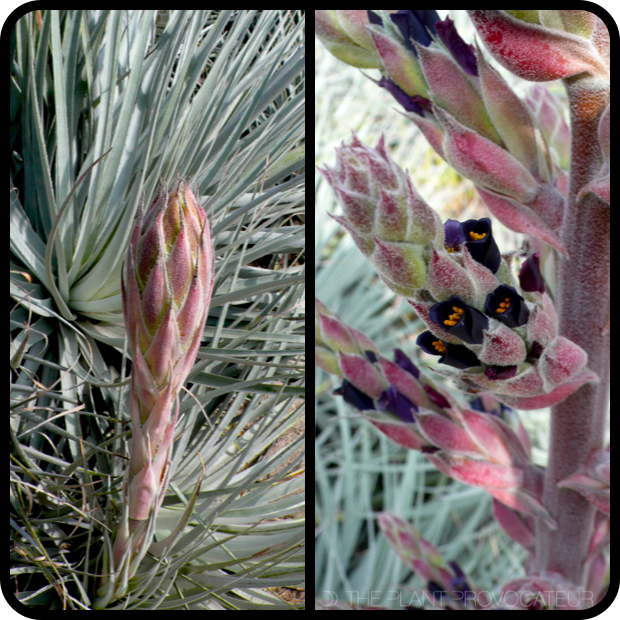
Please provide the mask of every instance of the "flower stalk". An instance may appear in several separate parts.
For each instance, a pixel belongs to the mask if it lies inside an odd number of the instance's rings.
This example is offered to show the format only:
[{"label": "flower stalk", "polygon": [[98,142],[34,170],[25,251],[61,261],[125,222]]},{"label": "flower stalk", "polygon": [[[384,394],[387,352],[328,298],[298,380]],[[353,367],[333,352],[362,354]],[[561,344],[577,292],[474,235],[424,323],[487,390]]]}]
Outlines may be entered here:
[{"label": "flower stalk", "polygon": [[[610,302],[610,207],[603,199],[591,192],[580,198],[581,191],[594,177],[605,162],[598,138],[599,128],[609,102],[609,88],[602,89],[601,79],[582,74],[565,80],[571,109],[572,152],[581,154],[571,159],[570,180],[562,236],[570,260],[558,264],[558,313],[561,333],[582,347],[588,353],[588,366],[599,378],[599,382],[586,385],[552,408],[551,438],[544,496],[545,504],[558,521],[559,528],[555,533],[542,525],[538,530],[537,553],[540,571],[561,570],[575,584],[584,584],[586,563],[596,510],[594,506],[576,491],[558,485],[585,465],[589,457],[603,446],[609,389],[610,355],[610,335],[606,327],[609,322]],[[583,244],[583,231],[595,232],[597,240],[596,261]],[[575,420],[579,420],[579,432],[574,431]]]}]

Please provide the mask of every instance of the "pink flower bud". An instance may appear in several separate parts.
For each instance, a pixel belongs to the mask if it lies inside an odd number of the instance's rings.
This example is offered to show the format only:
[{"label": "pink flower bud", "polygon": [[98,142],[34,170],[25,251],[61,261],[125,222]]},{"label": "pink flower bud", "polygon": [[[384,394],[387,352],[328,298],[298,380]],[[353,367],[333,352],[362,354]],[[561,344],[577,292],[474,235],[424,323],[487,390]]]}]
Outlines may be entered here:
[{"label": "pink flower bud", "polygon": [[501,139],[489,117],[476,83],[471,77],[466,76],[447,51],[437,45],[426,47],[417,43],[417,48],[423,71],[435,104],[448,112],[461,122],[495,143],[501,144]]},{"label": "pink flower bud", "polygon": [[431,401],[422,383],[397,364],[390,361],[382,355],[377,356],[380,367],[389,383],[418,407],[424,407],[428,408],[432,406]]},{"label": "pink flower bud", "polygon": [[441,251],[441,253],[432,248],[432,257],[428,264],[428,273],[426,281],[426,288],[434,298],[440,301],[444,301],[453,295],[457,295],[465,301],[474,302],[475,288],[471,280],[468,272],[454,260]]},{"label": "pink flower bud", "polygon": [[469,456],[474,458],[478,458],[482,455],[482,451],[465,430],[447,418],[431,412],[421,410],[415,414],[416,423],[424,437],[428,439],[429,443],[451,453]]},{"label": "pink flower bud", "polygon": [[417,428],[417,425],[396,420],[387,419],[386,415],[369,411],[364,411],[359,414],[374,426],[396,444],[411,450],[421,450],[429,445],[428,440],[421,435]]},{"label": "pink flower bud", "polygon": [[356,387],[369,396],[374,399],[378,399],[383,391],[387,388],[387,383],[372,363],[363,357],[356,355],[349,355],[343,352],[338,352],[339,365],[345,378]]},{"label": "pink flower bud", "polygon": [[[568,381],[555,388],[550,392],[532,396],[515,396],[511,390],[496,396],[500,402],[512,407],[525,410],[532,410],[550,407],[559,403],[569,396],[584,384],[598,381],[598,376],[587,368],[578,373]],[[514,392],[517,393],[526,381],[522,381]],[[526,389],[523,394],[528,394]],[[529,376],[523,378],[529,380]]]},{"label": "pink flower bud", "polygon": [[539,363],[540,372],[542,377],[545,392],[548,392],[572,379],[580,371],[584,368],[587,362],[587,354],[577,345],[571,341],[561,336],[559,336],[545,348]]},{"label": "pink flower bud", "polygon": [[493,515],[506,534],[513,540],[517,542],[530,551],[533,551],[535,547],[535,524],[534,519],[510,508],[493,498]]},{"label": "pink flower bud", "polygon": [[367,350],[377,352],[375,344],[362,333],[347,325],[337,316],[328,309],[319,299],[315,297],[315,363],[329,373],[343,376],[337,355],[339,350],[352,354],[356,353],[361,354]]},{"label": "pink flower bud", "polygon": [[540,181],[548,183],[553,183],[551,159],[545,139],[536,125],[527,106],[513,91],[504,80],[486,61],[480,50],[476,48],[482,94],[486,108],[493,124],[501,137],[499,144],[503,143],[508,151]]},{"label": "pink flower bud", "polygon": [[445,133],[445,131],[441,125],[432,114],[424,114],[424,116],[410,112],[405,112],[404,116],[416,124],[434,150],[445,160],[446,158],[443,151],[443,144]]},{"label": "pink flower bud", "polygon": [[367,26],[370,24],[366,10],[336,10],[335,12],[341,29],[350,39],[354,43],[363,48],[371,52],[375,49],[372,39],[367,31]]},{"label": "pink flower bud", "polygon": [[528,341],[533,343],[537,342],[543,347],[550,343],[557,336],[557,317],[552,305],[550,302],[550,306],[553,312],[549,312],[539,306],[535,306],[530,316],[527,326],[527,337]]},{"label": "pink flower bud", "polygon": [[481,351],[477,352],[477,356],[480,361],[492,366],[499,365],[504,366],[519,365],[525,361],[526,355],[526,350],[524,341],[514,330],[496,321],[492,321],[486,333]]},{"label": "pink flower bud", "polygon": [[483,188],[477,185],[476,189],[486,205],[494,216],[507,227],[513,231],[534,236],[544,241],[556,249],[562,254],[566,256],[566,251],[559,238],[550,225],[533,209],[511,198]]},{"label": "pink flower bud", "polygon": [[570,488],[584,496],[587,499],[599,510],[608,515],[610,514],[610,453],[606,450],[596,450],[592,454],[585,465],[575,474],[557,484],[559,488]]},{"label": "pink flower bud", "polygon": [[427,458],[441,471],[447,475],[471,486],[490,487],[498,489],[509,489],[518,488],[523,483],[523,472],[517,468],[468,458],[455,454],[443,452],[428,454]]}]

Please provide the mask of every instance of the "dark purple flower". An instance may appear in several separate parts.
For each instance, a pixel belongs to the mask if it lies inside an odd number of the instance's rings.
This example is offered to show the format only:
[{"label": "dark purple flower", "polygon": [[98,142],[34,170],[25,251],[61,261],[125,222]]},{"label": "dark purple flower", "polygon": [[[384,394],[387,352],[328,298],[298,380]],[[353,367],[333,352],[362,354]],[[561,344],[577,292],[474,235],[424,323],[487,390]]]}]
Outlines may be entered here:
[{"label": "dark purple flower", "polygon": [[369,410],[375,410],[376,408],[372,399],[346,380],[343,380],[341,387],[335,390],[333,394],[343,396],[344,401],[360,411]]},{"label": "dark purple flower", "polygon": [[530,313],[524,299],[518,294],[514,288],[507,285],[501,285],[486,297],[485,308],[488,315],[496,319],[511,328],[519,327],[527,323]]},{"label": "dark purple flower", "polygon": [[463,345],[458,345],[447,343],[434,336],[429,330],[419,335],[416,342],[425,352],[436,356],[440,356],[439,363],[462,369],[482,365],[474,353],[474,352]]},{"label": "dark purple flower", "polygon": [[470,398],[469,404],[470,408],[476,411],[483,412],[503,419],[507,419],[513,410],[505,405],[496,401],[494,401],[498,408],[494,408],[490,409],[486,407],[482,397]]},{"label": "dark purple flower", "polygon": [[407,422],[416,423],[412,411],[417,411],[417,407],[405,396],[396,390],[395,386],[390,386],[388,389],[382,392],[378,401],[379,409],[397,416],[403,421]]},{"label": "dark purple flower", "polygon": [[368,350],[366,351],[365,352],[366,356],[370,362],[374,364],[375,363],[377,362],[376,354],[372,351]]},{"label": "dark purple flower", "polygon": [[489,321],[487,317],[477,310],[469,306],[458,296],[453,296],[446,301],[436,304],[430,308],[429,314],[432,321],[443,329],[448,333],[470,344],[481,344],[483,340],[483,331],[487,329]]},{"label": "dark purple flower", "polygon": [[438,36],[448,49],[453,57],[467,74],[474,76],[478,76],[477,63],[473,46],[466,43],[461,37],[455,28],[453,20],[448,17],[443,21],[438,21],[435,25]]},{"label": "dark purple flower", "polygon": [[492,224],[490,218],[482,218],[478,220],[471,219],[460,224],[461,232],[465,240],[465,244],[472,258],[486,267],[495,274],[498,270],[501,263],[501,256],[496,243],[493,238],[492,229]]},{"label": "dark purple flower", "polygon": [[402,350],[396,348],[393,350],[394,356],[394,362],[403,369],[410,373],[418,380],[420,376],[420,370],[415,366],[411,360]]},{"label": "dark purple flower", "polygon": [[450,585],[453,590],[466,594],[469,593],[476,594],[470,587],[468,583],[464,574],[457,563],[451,560],[448,565],[454,570],[455,577],[450,580]]},{"label": "dark purple flower", "polygon": [[[427,47],[431,44],[432,40],[431,36],[436,34],[435,24],[440,20],[439,16],[435,10],[399,10],[396,14],[390,14],[391,20],[399,29],[409,48],[418,57],[413,40]],[[371,16],[372,11],[368,11],[369,19],[371,23],[376,23]]]},{"label": "dark purple flower", "polygon": [[536,253],[529,256],[522,265],[519,275],[519,280],[522,290],[528,292],[536,292],[545,293],[545,284],[540,269],[540,253]]},{"label": "dark purple flower", "polygon": [[425,116],[425,111],[431,111],[431,102],[423,97],[418,95],[412,96],[409,95],[403,90],[390,78],[383,77],[376,83],[381,87],[385,88],[406,111],[415,113],[423,117]]},{"label": "dark purple flower", "polygon": [[461,230],[461,225],[459,221],[451,219],[448,219],[444,224],[444,246],[447,252],[452,253],[456,253],[460,252],[462,246],[465,242],[465,238]]}]

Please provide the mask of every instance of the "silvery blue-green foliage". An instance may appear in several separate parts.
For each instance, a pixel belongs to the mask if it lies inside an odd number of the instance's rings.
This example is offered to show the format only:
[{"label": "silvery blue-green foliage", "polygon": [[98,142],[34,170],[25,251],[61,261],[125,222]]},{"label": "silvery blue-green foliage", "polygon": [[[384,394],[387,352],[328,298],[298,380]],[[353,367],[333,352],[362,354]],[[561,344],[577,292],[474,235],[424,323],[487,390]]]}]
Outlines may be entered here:
[{"label": "silvery blue-green foliage", "polygon": [[304,247],[305,241],[304,11],[98,11],[33,11],[21,18],[11,33],[10,150],[11,276],[11,570],[15,595],[26,605],[72,610],[91,609],[101,573],[107,570],[112,538],[120,513],[120,488],[129,437],[128,380],[120,286],[122,263],[139,202],[151,203],[160,181],[171,183],[178,175],[194,179],[203,206],[213,223],[217,272],[209,315],[197,361],[181,394],[170,488],[154,527],[156,542],[129,586],[128,596],[108,609],[296,609],[269,589],[304,583],[303,440]]}]

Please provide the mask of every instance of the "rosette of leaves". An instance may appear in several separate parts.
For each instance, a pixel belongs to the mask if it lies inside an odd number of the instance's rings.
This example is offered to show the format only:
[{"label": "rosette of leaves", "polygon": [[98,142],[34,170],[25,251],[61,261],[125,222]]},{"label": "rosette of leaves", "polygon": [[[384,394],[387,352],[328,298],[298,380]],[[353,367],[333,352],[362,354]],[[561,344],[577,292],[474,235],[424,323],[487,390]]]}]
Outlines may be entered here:
[{"label": "rosette of leaves", "polygon": [[31,11],[18,20],[11,34],[10,148],[11,284],[11,575],[14,594],[24,605],[71,610],[93,610],[97,589],[110,570],[113,534],[122,513],[122,476],[129,454],[129,384],[130,364],[121,301],[121,269],[139,202],[152,203],[161,181],[171,185],[177,176],[193,178],[199,200],[213,225],[216,273],[210,308],[195,363],[179,396],[179,421],[174,435],[170,482],[158,515],[147,524],[155,539],[120,600],[96,602],[107,609],[297,609],[275,592],[304,582],[303,453],[305,221],[304,168],[304,12],[287,10],[215,11]]}]

